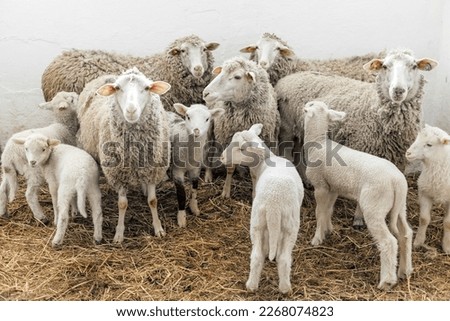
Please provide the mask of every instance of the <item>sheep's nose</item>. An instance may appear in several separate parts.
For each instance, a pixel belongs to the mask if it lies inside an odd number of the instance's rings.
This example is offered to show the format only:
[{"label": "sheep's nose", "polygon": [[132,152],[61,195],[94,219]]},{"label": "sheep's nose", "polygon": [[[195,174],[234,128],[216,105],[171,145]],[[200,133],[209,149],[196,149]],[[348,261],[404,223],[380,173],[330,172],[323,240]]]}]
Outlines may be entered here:
[{"label": "sheep's nose", "polygon": [[205,92],[204,90],[203,94],[203,98],[206,98],[210,93],[209,92]]},{"label": "sheep's nose", "polygon": [[137,110],[137,108],[133,106],[132,106],[128,108],[127,111],[129,114],[135,114]]},{"label": "sheep's nose", "polygon": [[195,136],[199,136],[200,132],[201,131],[197,128],[196,127],[193,131]]},{"label": "sheep's nose", "polygon": [[223,154],[220,156],[220,160],[223,164],[225,160],[225,159],[224,155]]},{"label": "sheep's nose", "polygon": [[267,61],[260,61],[260,66],[264,68],[267,68],[265,67],[269,64],[268,63]]},{"label": "sheep's nose", "polygon": [[35,160],[31,160],[33,161],[30,161],[31,166],[35,166],[36,165],[36,161]]},{"label": "sheep's nose", "polygon": [[407,157],[411,156],[411,152],[410,151],[406,151],[406,155]]},{"label": "sheep's nose", "polygon": [[400,87],[396,87],[395,89],[394,87],[394,91],[395,95],[399,96],[404,94],[406,90],[405,89]]},{"label": "sheep's nose", "polygon": [[194,71],[198,72],[201,71],[202,71],[202,66],[198,65],[194,67]]}]

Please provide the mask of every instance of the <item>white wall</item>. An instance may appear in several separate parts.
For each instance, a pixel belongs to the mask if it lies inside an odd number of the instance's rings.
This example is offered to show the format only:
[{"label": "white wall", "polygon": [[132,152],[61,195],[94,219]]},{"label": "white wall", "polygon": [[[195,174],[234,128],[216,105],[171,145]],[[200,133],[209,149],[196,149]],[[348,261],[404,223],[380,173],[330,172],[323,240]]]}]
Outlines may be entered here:
[{"label": "white wall", "polygon": [[220,42],[221,46],[216,52],[217,63],[237,54],[240,48],[257,40],[264,31],[273,32],[289,42],[299,57],[316,58],[327,58],[361,54],[386,48],[407,47],[413,49],[418,57],[426,56],[440,60],[441,64],[437,70],[429,73],[425,101],[426,120],[450,131],[450,120],[445,111],[449,103],[447,80],[450,63],[450,40],[447,33],[450,26],[450,5],[444,0],[341,0],[287,0],[283,1],[259,0],[238,1],[198,0],[194,1],[176,0],[159,1],[145,0],[122,1],[114,0],[84,0],[68,1],[46,0],[0,0],[0,145],[14,132],[26,128],[40,126],[49,122],[49,115],[37,109],[37,104],[43,100],[40,88],[40,78],[45,67],[63,50],[73,48],[110,50],[137,55],[145,55],[162,51],[174,38],[194,33],[206,40]]}]

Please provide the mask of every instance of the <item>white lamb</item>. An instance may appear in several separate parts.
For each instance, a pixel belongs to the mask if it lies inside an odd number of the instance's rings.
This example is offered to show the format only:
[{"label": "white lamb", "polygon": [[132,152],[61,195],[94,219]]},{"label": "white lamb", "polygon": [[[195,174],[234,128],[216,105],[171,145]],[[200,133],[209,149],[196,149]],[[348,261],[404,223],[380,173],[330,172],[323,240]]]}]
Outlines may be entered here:
[{"label": "white lamb", "polygon": [[184,122],[179,116],[174,113],[169,112],[169,119],[171,130],[170,134],[172,150],[172,160],[171,167],[173,178],[177,193],[178,205],[178,213],[177,220],[180,227],[186,227],[186,213],[185,211],[186,195],[184,187],[184,179],[186,172],[188,172],[192,187],[191,198],[189,203],[189,207],[194,215],[199,215],[200,211],[198,207],[197,199],[198,179],[200,174],[201,168],[204,163],[204,149],[207,142],[208,132],[213,119],[223,114],[224,108],[216,108],[209,110],[206,106],[199,104],[195,104],[189,107],[179,103],[175,103],[173,108],[181,115],[185,117]]},{"label": "white lamb", "polygon": [[426,238],[426,231],[430,221],[430,214],[433,203],[443,203],[447,210],[444,220],[444,233],[442,243],[442,248],[445,253],[450,254],[450,136],[444,131],[436,127],[426,125],[419,133],[415,141],[406,152],[406,156],[409,161],[419,160],[423,163],[422,170],[418,180],[418,189],[420,209],[420,216],[419,227],[414,242],[415,247],[423,246]]},{"label": "white lamb", "polygon": [[[343,146],[327,138],[329,123],[342,120],[347,113],[329,109],[324,102],[313,101],[306,104],[304,109],[305,121],[305,146],[307,166],[306,175],[314,187],[315,191],[317,228],[311,244],[315,246],[320,244],[324,241],[326,234],[332,231],[331,218],[334,204],[338,196],[349,198],[357,201],[367,225],[369,231],[376,242],[380,251],[381,270],[378,288],[386,289],[398,282],[396,273],[398,245],[396,239],[391,232],[397,237],[400,249],[400,260],[398,272],[398,277],[408,277],[412,271],[412,261],[411,257],[412,243],[412,231],[406,219],[406,207],[407,185],[405,177],[395,165],[384,159]],[[390,213],[390,232],[385,220]],[[337,152],[331,155],[328,151]]]},{"label": "white lamb", "polygon": [[250,233],[252,244],[252,249],[250,267],[250,274],[246,286],[249,291],[257,291],[263,264],[266,257],[272,260],[276,257],[279,279],[279,292],[284,293],[291,291],[290,275],[292,259],[292,250],[296,241],[300,224],[300,210],[304,194],[302,181],[294,166],[289,160],[276,156],[264,145],[260,136],[263,124],[255,124],[250,129],[235,133],[230,144],[222,153],[221,160],[226,166],[232,165],[241,165],[250,167],[251,176],[254,180],[254,197],[252,206],[250,226]]},{"label": "white lamb", "polygon": [[59,140],[52,139],[40,134],[32,134],[25,139],[21,138],[14,138],[15,143],[23,146],[29,166],[33,168],[37,167],[41,169],[48,184],[53,203],[55,222],[57,230],[51,244],[55,247],[62,245],[63,240],[68,223],[69,215],[69,207],[76,194],[78,209],[82,216],[86,218],[85,199],[87,197],[91,206],[94,229],[94,239],[96,243],[100,243],[102,239],[102,223],[101,194],[98,182],[99,173],[97,164],[93,158],[86,152],[76,147],[64,144],[60,144]]}]

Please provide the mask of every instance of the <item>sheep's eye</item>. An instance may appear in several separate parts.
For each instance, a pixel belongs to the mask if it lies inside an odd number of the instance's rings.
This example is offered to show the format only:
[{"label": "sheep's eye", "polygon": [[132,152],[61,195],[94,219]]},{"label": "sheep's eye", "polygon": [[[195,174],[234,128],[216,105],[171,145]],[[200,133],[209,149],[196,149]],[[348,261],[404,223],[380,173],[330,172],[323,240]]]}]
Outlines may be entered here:
[{"label": "sheep's eye", "polygon": [[382,67],[385,71],[386,70],[389,68],[385,65],[382,65]]},{"label": "sheep's eye", "polygon": [[25,148],[25,151],[28,151],[28,148]]},{"label": "sheep's eye", "polygon": [[427,147],[432,147],[432,144],[428,144],[430,143],[426,144]]},{"label": "sheep's eye", "polygon": [[185,49],[181,49],[181,52],[184,53],[187,51]]},{"label": "sheep's eye", "polygon": [[206,52],[207,50],[207,48],[203,48],[203,52]]},{"label": "sheep's eye", "polygon": [[209,120],[209,118],[207,118],[206,121],[207,123]]},{"label": "sheep's eye", "polygon": [[45,152],[46,149],[44,148],[43,147],[42,152]]},{"label": "sheep's eye", "polygon": [[186,117],[189,121],[190,119],[189,115],[186,115]]},{"label": "sheep's eye", "polygon": [[240,75],[238,75],[234,76],[235,79],[238,80],[242,78]]},{"label": "sheep's eye", "polygon": [[415,63],[412,67],[413,70],[416,70],[418,67]]}]

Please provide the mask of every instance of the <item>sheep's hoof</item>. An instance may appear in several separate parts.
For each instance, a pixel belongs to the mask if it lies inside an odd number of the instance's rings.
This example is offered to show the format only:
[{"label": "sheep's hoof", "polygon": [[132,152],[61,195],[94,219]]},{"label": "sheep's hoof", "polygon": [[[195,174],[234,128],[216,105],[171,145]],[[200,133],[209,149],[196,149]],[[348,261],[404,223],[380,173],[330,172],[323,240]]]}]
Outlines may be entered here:
[{"label": "sheep's hoof", "polygon": [[156,237],[160,237],[160,238],[165,236],[166,234],[164,230],[162,229],[158,231],[155,230],[155,235]]},{"label": "sheep's hoof", "polygon": [[211,171],[205,171],[205,175],[204,180],[205,183],[211,183],[213,182],[213,178],[212,173]]},{"label": "sheep's hoof", "polygon": [[395,281],[382,281],[384,282],[380,282],[379,286],[378,284],[378,289],[386,291],[390,290],[397,282]]},{"label": "sheep's hoof", "polygon": [[52,248],[55,250],[61,250],[62,248],[62,242],[52,242]]},{"label": "sheep's hoof", "polygon": [[403,280],[409,278],[412,273],[413,269],[411,268],[404,271],[400,271],[399,269],[398,274],[398,279],[399,279]]},{"label": "sheep's hoof", "polygon": [[6,213],[0,215],[0,218],[5,219],[9,219],[10,218],[8,212],[4,212]]},{"label": "sheep's hoof", "polygon": [[101,245],[103,243],[103,239],[97,240],[94,239],[94,244],[97,245]]},{"label": "sheep's hoof", "polygon": [[221,195],[222,198],[229,199],[230,197],[230,192],[228,191],[223,191]]},{"label": "sheep's hoof", "polygon": [[280,283],[279,288],[279,292],[283,294],[287,294],[291,292],[292,291],[291,286],[290,284],[281,285]]},{"label": "sheep's hoof", "polygon": [[321,241],[318,237],[314,237],[311,242],[311,245],[316,246],[321,245],[322,243],[322,239]]},{"label": "sheep's hoof", "polygon": [[191,212],[195,215],[197,216],[200,215],[200,211],[197,205],[191,205],[190,208]]},{"label": "sheep's hoof", "polygon": [[124,239],[123,235],[117,234],[117,232],[113,239],[113,243],[117,244],[121,244],[122,243]]},{"label": "sheep's hoof", "polygon": [[[43,218],[36,218],[36,220],[38,220],[40,222],[45,225],[49,225],[50,224],[50,220],[47,218],[45,217],[41,217]],[[56,227],[56,222],[55,225]]]},{"label": "sheep's hoof", "polygon": [[246,286],[247,291],[252,292],[252,293],[257,291],[258,289],[258,284],[254,284],[254,282],[247,281]]},{"label": "sheep's hoof", "polygon": [[186,221],[186,215],[185,211],[179,211],[177,215],[177,219],[178,225],[181,229],[182,228],[186,227],[187,222]]}]

